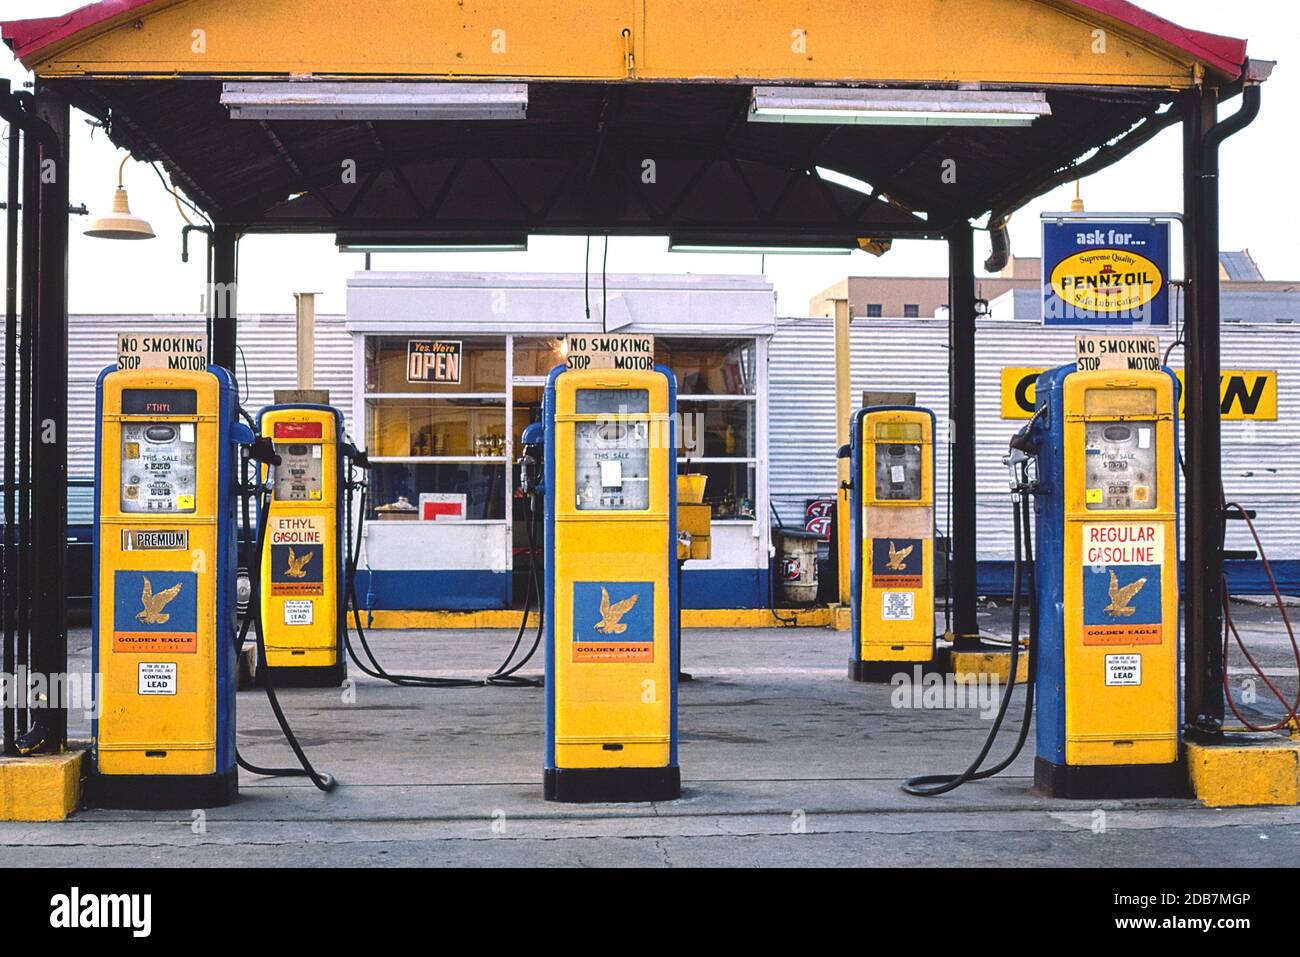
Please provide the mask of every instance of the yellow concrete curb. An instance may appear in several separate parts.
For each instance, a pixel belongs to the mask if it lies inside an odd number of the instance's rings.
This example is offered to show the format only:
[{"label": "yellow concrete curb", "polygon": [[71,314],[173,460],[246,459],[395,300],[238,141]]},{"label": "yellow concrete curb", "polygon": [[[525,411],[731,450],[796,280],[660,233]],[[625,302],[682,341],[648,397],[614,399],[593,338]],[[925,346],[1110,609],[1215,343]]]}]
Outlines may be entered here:
[{"label": "yellow concrete curb", "polygon": [[83,762],[86,752],[82,750],[74,750],[58,754],[0,759],[0,821],[55,821],[64,819],[80,805]]},{"label": "yellow concrete curb", "polygon": [[1208,806],[1215,807],[1300,804],[1300,743],[1272,737],[1235,740],[1230,734],[1222,744],[1202,744],[1189,742],[1186,747],[1189,776],[1195,796]]},{"label": "yellow concrete curb", "polygon": [[[463,611],[410,611],[376,610],[369,616],[363,612],[362,620],[365,627],[377,630],[392,629],[459,629],[518,628],[521,616],[520,611],[506,610]],[[823,606],[803,609],[778,608],[775,617],[769,609],[684,609],[682,615],[683,628],[825,627],[833,622],[832,609]],[[537,613],[530,613],[528,627],[536,627]]]},{"label": "yellow concrete curb", "polygon": [[[963,652],[951,651],[949,670],[961,681],[969,680],[973,676],[996,676],[1004,685],[1008,680],[1010,669],[1010,651]],[[1017,663],[1016,683],[1023,683],[1027,681],[1028,671],[1028,656],[1022,652]]]}]

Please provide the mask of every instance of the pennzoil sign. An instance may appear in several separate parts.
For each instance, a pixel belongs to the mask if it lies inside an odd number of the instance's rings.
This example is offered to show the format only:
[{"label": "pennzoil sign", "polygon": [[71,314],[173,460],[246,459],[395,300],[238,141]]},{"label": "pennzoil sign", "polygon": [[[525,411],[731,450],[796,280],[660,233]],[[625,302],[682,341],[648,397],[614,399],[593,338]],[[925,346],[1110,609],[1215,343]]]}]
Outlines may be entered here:
[{"label": "pennzoil sign", "polygon": [[1085,221],[1049,221],[1043,223],[1043,320],[1046,325],[1085,326],[1169,326],[1168,270],[1169,266],[1169,223],[1105,223]]}]

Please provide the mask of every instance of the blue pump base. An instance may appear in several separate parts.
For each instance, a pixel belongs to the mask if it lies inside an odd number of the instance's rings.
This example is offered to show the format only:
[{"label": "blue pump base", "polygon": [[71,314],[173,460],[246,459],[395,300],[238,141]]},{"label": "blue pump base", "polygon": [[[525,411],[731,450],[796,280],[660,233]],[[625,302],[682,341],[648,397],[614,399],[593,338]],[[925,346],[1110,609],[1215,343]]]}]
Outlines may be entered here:
[{"label": "blue pump base", "polygon": [[86,805],[93,808],[166,810],[222,807],[232,803],[238,798],[238,769],[234,768],[224,774],[202,775],[107,775],[92,772],[86,780]]},{"label": "blue pump base", "polygon": [[928,661],[869,661],[850,658],[848,665],[848,677],[855,682],[866,683],[891,683],[897,675],[901,674],[911,680],[914,674],[914,669],[919,666],[923,677],[930,674],[945,675],[948,669],[946,662],[932,658]]},{"label": "blue pump base", "polygon": [[544,772],[544,799],[550,801],[572,803],[626,803],[675,800],[681,796],[680,768],[675,766],[656,768],[546,768]]},{"label": "blue pump base", "polygon": [[[268,666],[265,670],[270,672],[271,682],[275,688],[339,688],[347,677],[346,663],[341,663],[331,666]],[[264,671],[260,669],[253,680],[257,687],[264,688],[266,684]]]},{"label": "blue pump base", "polygon": [[1056,765],[1038,756],[1035,760],[1035,790],[1046,796],[1071,799],[1182,798],[1192,797],[1185,759],[1172,764],[1152,765],[1107,765],[1085,766]]}]

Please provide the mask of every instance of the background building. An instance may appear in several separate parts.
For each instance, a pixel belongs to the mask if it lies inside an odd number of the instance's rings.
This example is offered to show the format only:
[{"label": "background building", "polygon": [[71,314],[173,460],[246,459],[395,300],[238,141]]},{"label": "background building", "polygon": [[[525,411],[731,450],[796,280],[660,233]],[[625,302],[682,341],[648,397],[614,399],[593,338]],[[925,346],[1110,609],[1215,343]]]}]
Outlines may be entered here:
[{"label": "background building", "polygon": [[[929,318],[948,306],[948,280],[944,277],[903,277],[851,276],[839,281],[816,295],[809,302],[809,316],[832,316],[829,300],[848,298],[852,318]],[[1300,292],[1300,281],[1266,281],[1248,250],[1220,253],[1220,277],[1226,283],[1230,282],[1232,294],[1245,293],[1275,294]],[[977,296],[991,303],[1013,290],[1032,291],[1035,304],[1041,284],[1041,259],[1012,257],[998,276],[977,278]]]}]

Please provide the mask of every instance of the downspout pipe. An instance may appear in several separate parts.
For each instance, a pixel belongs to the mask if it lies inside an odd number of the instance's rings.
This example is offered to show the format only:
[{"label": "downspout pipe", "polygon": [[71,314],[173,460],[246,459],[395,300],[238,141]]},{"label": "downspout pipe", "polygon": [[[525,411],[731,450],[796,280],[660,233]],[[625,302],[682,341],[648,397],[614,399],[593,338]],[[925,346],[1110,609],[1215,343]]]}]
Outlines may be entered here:
[{"label": "downspout pipe", "polygon": [[1259,114],[1262,100],[1262,91],[1260,81],[1247,81],[1242,90],[1243,101],[1238,112],[1217,124],[1206,133],[1202,147],[1203,175],[1218,177],[1219,172],[1219,149],[1224,141],[1252,124]]}]

